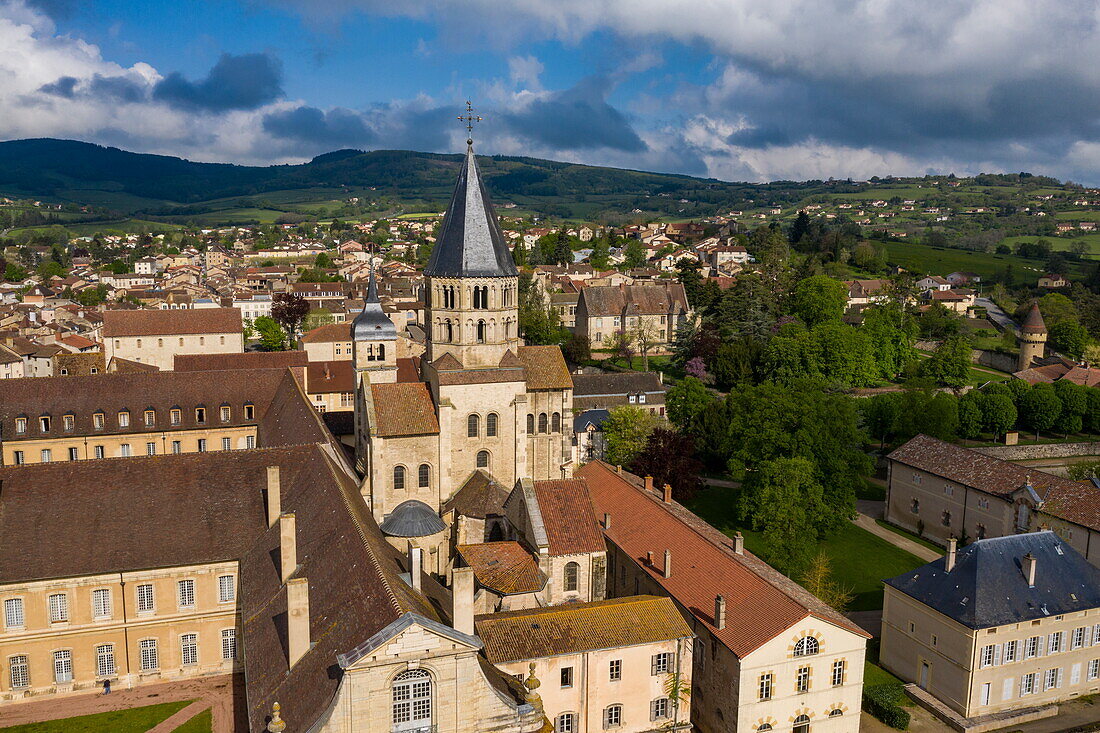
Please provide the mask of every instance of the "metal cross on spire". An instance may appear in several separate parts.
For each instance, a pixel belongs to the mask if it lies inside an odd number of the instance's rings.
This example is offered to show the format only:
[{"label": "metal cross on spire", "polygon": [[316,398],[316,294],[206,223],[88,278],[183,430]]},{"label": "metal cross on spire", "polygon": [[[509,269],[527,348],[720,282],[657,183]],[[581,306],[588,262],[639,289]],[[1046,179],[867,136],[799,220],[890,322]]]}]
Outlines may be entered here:
[{"label": "metal cross on spire", "polygon": [[474,124],[484,120],[480,115],[475,115],[471,101],[466,101],[466,114],[457,117],[458,120],[465,123],[465,126],[468,132],[468,145],[472,145],[472,131]]}]

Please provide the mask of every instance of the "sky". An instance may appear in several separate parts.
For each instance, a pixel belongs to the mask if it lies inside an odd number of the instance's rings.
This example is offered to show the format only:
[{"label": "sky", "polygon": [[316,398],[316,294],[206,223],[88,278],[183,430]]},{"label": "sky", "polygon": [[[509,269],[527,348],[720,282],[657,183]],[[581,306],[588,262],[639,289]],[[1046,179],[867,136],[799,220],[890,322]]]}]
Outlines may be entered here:
[{"label": "sky", "polygon": [[227,0],[0,0],[0,140],[40,137],[66,138],[203,161],[249,164],[297,163],[340,148],[461,152],[467,132],[457,119],[469,99],[483,119],[474,132],[478,153],[517,155],[741,181],[797,180],[936,173],[1029,172],[1100,186],[1100,3],[1095,0],[955,0],[935,3],[900,0]]}]

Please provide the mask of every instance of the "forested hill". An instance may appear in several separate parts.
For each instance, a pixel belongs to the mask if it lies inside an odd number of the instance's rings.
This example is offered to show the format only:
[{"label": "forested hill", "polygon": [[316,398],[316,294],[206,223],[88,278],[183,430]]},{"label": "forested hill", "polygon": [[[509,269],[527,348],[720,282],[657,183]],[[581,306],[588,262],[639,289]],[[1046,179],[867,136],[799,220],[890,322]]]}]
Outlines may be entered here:
[{"label": "forested hill", "polygon": [[[194,204],[223,198],[261,196],[270,192],[337,188],[356,192],[366,190],[396,200],[447,201],[462,156],[402,151],[337,151],[319,156],[306,164],[259,167],[193,162],[173,157],[134,153],[82,142],[51,139],[32,139],[0,142],[0,193],[85,203],[89,198],[131,213],[156,204]],[[625,213],[635,207],[693,216],[724,206],[783,204],[802,199],[810,189],[822,187],[820,182],[762,184],[731,183],[708,179],[573,164],[532,158],[496,156],[479,158],[485,178],[498,202],[514,201],[525,208],[547,211],[566,198],[571,203],[591,197],[596,209],[609,206]],[[127,196],[110,197],[110,193],[141,197],[142,202],[127,201]],[[840,192],[851,184],[835,183],[829,186]],[[89,191],[106,195],[89,197]]]}]

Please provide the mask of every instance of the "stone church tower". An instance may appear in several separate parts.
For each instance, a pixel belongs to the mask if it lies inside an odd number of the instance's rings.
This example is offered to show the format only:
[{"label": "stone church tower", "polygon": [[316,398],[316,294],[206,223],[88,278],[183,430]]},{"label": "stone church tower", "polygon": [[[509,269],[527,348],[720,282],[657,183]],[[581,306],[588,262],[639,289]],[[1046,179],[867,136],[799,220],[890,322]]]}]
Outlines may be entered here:
[{"label": "stone church tower", "polygon": [[1019,330],[1018,338],[1019,344],[1019,357],[1016,371],[1021,371],[1029,368],[1034,360],[1042,358],[1045,352],[1045,345],[1048,335],[1046,326],[1037,302],[1032,307],[1027,317]]}]

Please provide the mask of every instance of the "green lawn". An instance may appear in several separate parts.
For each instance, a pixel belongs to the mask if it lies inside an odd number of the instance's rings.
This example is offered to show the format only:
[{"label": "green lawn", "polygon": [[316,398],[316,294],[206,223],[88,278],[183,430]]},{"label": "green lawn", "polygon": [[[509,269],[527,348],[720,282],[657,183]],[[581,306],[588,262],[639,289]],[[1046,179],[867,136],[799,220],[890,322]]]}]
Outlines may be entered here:
[{"label": "green lawn", "polygon": [[[0,733],[71,733],[76,730],[85,733],[144,733],[193,702],[192,700],[183,700],[140,707],[57,720],[0,728]],[[196,727],[191,733],[202,730]]]},{"label": "green lawn", "polygon": [[[820,542],[818,549],[825,552],[830,559],[835,579],[852,590],[855,596],[850,610],[876,610],[882,608],[882,580],[912,570],[925,564],[922,560],[853,524],[848,524],[836,534]],[[761,533],[752,531],[737,520],[735,501],[737,490],[723,487],[707,487],[688,503],[689,508],[718,529],[731,536],[740,528],[744,536],[746,548],[767,560],[767,547]]]},{"label": "green lawn", "polygon": [[[1100,254],[1100,234],[1085,234],[1080,236],[1069,237],[1061,236],[1015,236],[1007,237],[1002,241],[1012,247],[1021,242],[1033,242],[1041,238],[1049,242],[1055,251],[1069,251],[1074,244],[1082,242],[1088,245],[1090,255]],[[1081,220],[1089,220],[1085,218]]]},{"label": "green lawn", "polygon": [[180,726],[175,729],[172,733],[212,733],[212,711],[208,708]]}]

